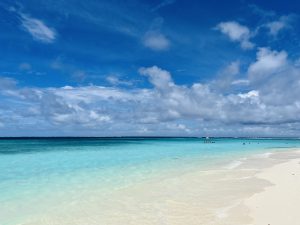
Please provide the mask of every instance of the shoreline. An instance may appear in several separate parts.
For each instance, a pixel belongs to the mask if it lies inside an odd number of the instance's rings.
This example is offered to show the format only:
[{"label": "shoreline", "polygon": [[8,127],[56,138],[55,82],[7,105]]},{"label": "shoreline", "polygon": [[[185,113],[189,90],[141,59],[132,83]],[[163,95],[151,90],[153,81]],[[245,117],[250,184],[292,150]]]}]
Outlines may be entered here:
[{"label": "shoreline", "polygon": [[[273,207],[277,201],[288,203],[290,199],[295,197],[300,189],[289,192],[289,185],[293,185],[291,179],[282,187],[282,181],[286,182],[283,175],[289,173],[291,168],[296,169],[296,165],[300,167],[300,149],[292,149],[287,151],[260,154],[244,159],[242,163],[237,163],[229,168],[223,167],[218,169],[198,170],[172,176],[159,180],[151,180],[117,190],[113,193],[105,196],[98,195],[96,190],[90,200],[84,197],[79,204],[70,204],[41,216],[39,219],[30,219],[21,225],[38,225],[43,224],[60,225],[83,224],[94,225],[98,224],[115,225],[121,225],[125,224],[136,225],[144,224],[149,225],[171,224],[176,225],[197,225],[201,224],[210,225],[261,225],[265,224],[278,225],[287,224],[285,225],[295,224],[295,220],[290,223],[282,223],[287,215],[281,215],[281,221],[276,213],[280,208]],[[300,206],[300,200],[292,206],[291,213],[294,214]],[[290,175],[298,178],[296,185],[300,185],[299,173],[298,169],[298,176]],[[264,208],[256,208],[257,204],[261,205],[266,204]],[[283,174],[280,176],[276,175],[279,170]],[[277,178],[275,182],[272,177]],[[286,198],[287,193],[291,194]],[[276,223],[279,219],[280,223]]]}]

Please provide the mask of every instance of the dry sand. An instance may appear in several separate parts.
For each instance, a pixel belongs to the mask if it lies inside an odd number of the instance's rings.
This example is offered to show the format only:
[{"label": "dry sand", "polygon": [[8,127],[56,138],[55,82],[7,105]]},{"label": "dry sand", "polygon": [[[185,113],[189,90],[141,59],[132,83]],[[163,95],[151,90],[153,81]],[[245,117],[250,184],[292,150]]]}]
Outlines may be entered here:
[{"label": "dry sand", "polygon": [[245,205],[249,208],[251,217],[254,221],[250,224],[259,225],[295,225],[300,224],[300,159],[295,159],[264,170],[256,176],[261,179],[265,179],[274,185],[268,187],[262,192],[256,194],[245,201]]}]

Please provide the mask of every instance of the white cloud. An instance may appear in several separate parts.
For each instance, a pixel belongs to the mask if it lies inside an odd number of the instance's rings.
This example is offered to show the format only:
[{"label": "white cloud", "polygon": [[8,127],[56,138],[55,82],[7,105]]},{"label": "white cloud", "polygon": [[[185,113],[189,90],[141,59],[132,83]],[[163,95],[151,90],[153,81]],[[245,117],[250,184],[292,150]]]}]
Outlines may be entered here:
[{"label": "white cloud", "polygon": [[278,34],[278,33],[285,29],[291,28],[290,27],[290,23],[293,17],[294,16],[291,15],[287,16],[281,16],[278,20],[267,23],[264,26],[268,28],[269,30],[270,35],[274,36],[275,38]]},{"label": "white cloud", "polygon": [[[258,49],[257,60],[249,66],[249,82],[246,89],[237,91],[230,89],[226,92],[220,92],[215,82],[195,83],[190,86],[180,85],[175,83],[170,72],[155,66],[138,69],[140,74],[147,77],[154,88],[127,88],[96,86],[89,86],[75,87],[67,86],[59,88],[19,88],[13,79],[2,78],[0,96],[6,107],[0,107],[0,120],[5,126],[6,134],[17,127],[19,131],[35,130],[39,129],[48,131],[53,130],[71,135],[89,134],[98,135],[137,135],[144,131],[149,135],[252,135],[256,136],[265,135],[292,135],[299,134],[300,116],[300,84],[299,79],[300,69],[288,60],[286,53],[273,51],[269,49]],[[240,72],[238,62],[232,62],[222,71],[232,75],[231,82],[238,81],[237,77]],[[250,76],[260,74],[269,73],[262,82],[251,80]],[[284,65],[286,69],[282,70],[280,65]]]},{"label": "white cloud", "polygon": [[248,85],[249,84],[249,80],[247,79],[236,79],[238,80],[234,80],[230,83],[233,85]]},{"label": "white cloud", "polygon": [[174,86],[174,84],[172,80],[171,75],[168,71],[162,69],[156,66],[151,66],[153,67],[144,68],[140,68],[139,71],[140,74],[144,75],[149,77],[149,81],[157,88],[161,90],[165,90],[170,88],[170,87]]},{"label": "white cloud", "polygon": [[280,30],[284,29],[286,25],[283,21],[275,21],[271,22],[265,25],[269,28],[269,30],[271,35],[276,36],[278,35],[276,34],[278,34]]},{"label": "white cloud", "polygon": [[121,80],[118,76],[114,75],[109,75],[106,77],[106,81],[110,84],[114,86],[122,85],[125,86],[129,86],[133,84],[131,81]]},{"label": "white cloud", "polygon": [[106,79],[110,84],[114,85],[118,85],[120,81],[118,77],[111,75],[110,75],[106,77]]},{"label": "white cloud", "polygon": [[16,87],[17,83],[17,81],[12,78],[6,77],[1,77],[0,75],[0,91],[4,91],[12,89]]},{"label": "white cloud", "polygon": [[240,62],[238,61],[233,61],[235,62],[230,63],[226,68],[224,72],[228,74],[235,75],[239,74],[240,72]]},{"label": "white cloud", "polygon": [[230,40],[235,42],[239,42],[242,48],[245,49],[251,49],[255,46],[254,45],[249,39],[251,38],[251,33],[248,27],[242,25],[234,21],[231,21],[227,22],[223,22],[219,23],[216,27],[216,29],[220,31],[224,34],[228,36]]},{"label": "white cloud", "polygon": [[249,66],[248,71],[249,76],[250,80],[255,81],[263,79],[273,74],[273,73],[277,73],[283,69],[284,69],[287,64],[287,53],[284,51],[279,52],[270,50],[269,48],[259,48],[258,52],[257,53],[257,57],[256,62],[253,63]]},{"label": "white cloud", "polygon": [[250,99],[254,98],[258,98],[259,96],[259,92],[257,90],[253,90],[246,93],[240,94],[237,95],[243,99],[245,99],[250,98]]},{"label": "white cloud", "polygon": [[145,47],[149,48],[156,51],[160,51],[169,49],[170,46],[170,42],[165,35],[164,35],[158,31],[148,31],[145,35],[143,39],[143,43]]},{"label": "white cloud", "polygon": [[215,80],[211,81],[211,85],[213,89],[217,90],[217,89],[222,92],[227,91],[225,90],[230,89],[237,75],[240,74],[240,62],[238,61],[233,61],[227,66],[219,72],[217,77]]},{"label": "white cloud", "polygon": [[22,25],[22,27],[29,33],[30,33],[35,40],[45,43],[51,43],[55,40],[57,35],[55,30],[54,29],[49,27],[41,20],[34,18],[33,18],[28,15],[21,13],[20,14]]}]

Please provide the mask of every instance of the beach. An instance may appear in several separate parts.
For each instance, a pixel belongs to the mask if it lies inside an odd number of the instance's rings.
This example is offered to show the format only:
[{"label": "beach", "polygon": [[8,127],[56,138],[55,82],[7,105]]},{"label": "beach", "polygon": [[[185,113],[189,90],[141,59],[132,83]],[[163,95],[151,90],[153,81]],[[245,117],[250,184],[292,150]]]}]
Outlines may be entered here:
[{"label": "beach", "polygon": [[[123,190],[121,195],[117,197],[121,202],[127,203],[118,207],[112,206],[114,211],[108,210],[107,212],[110,216],[107,220],[103,220],[104,224],[120,224],[124,223],[129,224],[174,224],[178,225],[191,224],[217,224],[224,225],[235,224],[239,225],[246,224],[260,225],[267,224],[282,225],[280,224],[292,225],[297,224],[300,218],[299,216],[300,200],[299,196],[300,184],[300,151],[279,153],[265,157],[265,155],[254,157],[236,168],[216,171],[205,171],[187,174],[180,177],[167,179],[162,181],[145,184],[131,189]],[[124,193],[126,193],[125,199],[123,199]]]},{"label": "beach", "polygon": [[[4,221],[3,225],[38,225],[42,224],[61,225],[81,224],[92,225],[96,224],[115,225],[127,224],[136,225],[144,224],[149,225],[182,225],[186,224],[193,225],[205,224],[210,225],[268,225],[296,224],[299,219],[298,210],[300,206],[299,196],[300,184],[300,148],[264,148],[259,151],[250,150],[247,154],[235,153],[235,157],[231,156],[221,160],[214,159],[211,164],[205,166],[193,155],[194,160],[172,156],[172,161],[167,168],[155,165],[161,172],[156,171],[153,164],[146,170],[139,169],[139,174],[129,183],[110,183],[103,187],[104,183],[96,179],[99,171],[95,172],[90,171],[68,177],[69,186],[67,190],[62,180],[58,181],[55,176],[55,185],[60,188],[39,187],[45,192],[37,191],[33,195],[27,190],[27,198],[23,196],[22,200],[10,198],[2,202],[0,206],[0,218]],[[85,178],[86,183],[78,184],[76,180],[87,175],[94,181],[92,182]],[[37,185],[30,182],[31,189]],[[169,145],[164,140],[161,145]],[[140,167],[135,163],[135,170]],[[214,145],[208,144],[210,148]],[[243,145],[239,145],[241,149]]]},{"label": "beach", "polygon": [[256,194],[251,197],[244,202],[249,207],[250,211],[250,215],[253,220],[253,224],[258,225],[263,224],[282,225],[280,224],[293,225],[299,223],[300,219],[299,211],[300,205],[300,196],[299,192],[300,188],[300,159],[298,158],[275,166],[271,168],[266,169],[257,175],[259,178],[267,180],[273,184],[272,186],[268,187],[262,192]]},{"label": "beach", "polygon": [[248,160],[244,165],[239,165],[235,168],[187,173],[180,176],[144,183],[119,190],[100,201],[95,200],[94,204],[82,205],[79,210],[76,206],[70,216],[63,214],[56,213],[35,222],[25,223],[35,225],[43,223],[48,224],[109,224],[113,225],[130,224],[136,225],[141,224],[174,224],[179,225],[216,224],[224,225],[235,224],[240,225],[245,224],[261,225],[266,224],[279,225],[283,224],[294,225],[300,219],[298,210],[300,206],[299,196],[300,184],[300,152],[275,153],[265,159],[263,155]]}]

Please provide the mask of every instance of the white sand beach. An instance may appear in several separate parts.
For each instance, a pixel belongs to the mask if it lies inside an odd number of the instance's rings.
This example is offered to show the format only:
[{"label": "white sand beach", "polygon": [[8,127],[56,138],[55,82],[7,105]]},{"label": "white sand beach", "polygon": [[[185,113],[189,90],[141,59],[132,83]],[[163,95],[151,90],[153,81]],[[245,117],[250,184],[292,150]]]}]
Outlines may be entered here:
[{"label": "white sand beach", "polygon": [[272,167],[264,170],[256,176],[260,178],[267,180],[273,184],[272,186],[266,187],[264,191],[254,195],[250,198],[245,201],[246,206],[249,207],[250,215],[253,220],[252,224],[257,225],[269,224],[272,225],[292,225],[299,224],[300,219],[300,215],[299,211],[300,207],[300,159],[295,159]]},{"label": "white sand beach", "polygon": [[92,200],[83,200],[80,206],[67,205],[68,211],[54,210],[37,220],[31,220],[22,224],[31,225],[49,224],[54,225],[94,224],[117,225],[129,224],[134,225],[227,225],[297,225],[300,220],[300,151],[288,151],[271,154],[258,155],[242,160],[234,166],[227,166],[217,169],[210,169],[169,176],[165,179],[149,181],[115,191],[113,194],[102,196],[95,191]]}]

